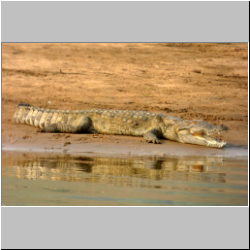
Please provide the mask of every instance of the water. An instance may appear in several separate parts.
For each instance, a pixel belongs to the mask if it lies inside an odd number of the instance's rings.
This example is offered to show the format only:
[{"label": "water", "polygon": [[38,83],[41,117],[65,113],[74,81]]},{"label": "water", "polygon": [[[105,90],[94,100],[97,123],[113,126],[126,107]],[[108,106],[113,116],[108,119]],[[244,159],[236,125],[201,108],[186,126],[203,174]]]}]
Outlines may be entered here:
[{"label": "water", "polygon": [[61,155],[37,153],[27,153],[2,151],[2,205],[13,206],[248,206],[248,163],[246,157],[236,158],[210,157],[203,156],[197,157],[156,157],[118,158],[98,157]]}]

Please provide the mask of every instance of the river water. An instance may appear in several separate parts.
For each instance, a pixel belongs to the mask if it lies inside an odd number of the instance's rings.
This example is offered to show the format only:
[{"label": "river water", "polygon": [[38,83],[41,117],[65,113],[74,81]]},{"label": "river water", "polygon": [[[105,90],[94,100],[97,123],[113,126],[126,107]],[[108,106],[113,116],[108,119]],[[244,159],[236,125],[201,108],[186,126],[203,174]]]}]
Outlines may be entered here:
[{"label": "river water", "polygon": [[199,156],[165,157],[121,157],[113,158],[109,157],[77,156],[36,153],[27,153],[8,151],[2,151],[2,206],[9,206],[248,206],[248,161],[247,157],[232,158]]}]

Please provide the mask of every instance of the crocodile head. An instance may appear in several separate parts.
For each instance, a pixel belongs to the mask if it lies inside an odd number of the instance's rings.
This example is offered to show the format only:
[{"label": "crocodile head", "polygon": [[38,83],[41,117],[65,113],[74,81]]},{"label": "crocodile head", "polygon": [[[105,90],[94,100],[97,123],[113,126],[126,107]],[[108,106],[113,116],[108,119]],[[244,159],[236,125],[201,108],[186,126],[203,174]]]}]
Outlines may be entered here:
[{"label": "crocodile head", "polygon": [[179,121],[173,125],[172,130],[173,128],[172,133],[175,134],[175,140],[183,143],[187,143],[200,145],[218,148],[223,148],[226,144],[226,142],[222,141],[220,141],[216,138],[220,137],[220,132],[228,130],[226,126],[220,125],[218,126],[210,124],[204,121],[200,121],[196,120],[192,121],[182,120],[183,121]]}]

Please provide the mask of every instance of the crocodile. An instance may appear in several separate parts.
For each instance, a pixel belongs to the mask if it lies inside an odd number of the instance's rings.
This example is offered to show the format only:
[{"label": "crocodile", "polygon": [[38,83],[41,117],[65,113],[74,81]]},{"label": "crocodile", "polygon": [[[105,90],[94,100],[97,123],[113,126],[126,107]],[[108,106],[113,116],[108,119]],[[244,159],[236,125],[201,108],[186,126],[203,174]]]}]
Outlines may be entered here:
[{"label": "crocodile", "polygon": [[178,117],[166,116],[160,113],[155,113],[144,111],[114,110],[95,109],[89,110],[78,110],[74,111],[68,110],[58,110],[37,108],[29,104],[19,103],[14,114],[14,121],[17,123],[27,124],[32,126],[39,127],[39,132],[62,133],[91,133],[113,135],[143,136],[147,142],[156,144],[161,143],[160,138],[167,139],[182,143],[194,144],[217,148],[223,148],[226,144],[226,142],[217,140],[216,137],[222,131],[226,131],[227,127],[223,125],[213,125],[201,120],[184,120]]}]

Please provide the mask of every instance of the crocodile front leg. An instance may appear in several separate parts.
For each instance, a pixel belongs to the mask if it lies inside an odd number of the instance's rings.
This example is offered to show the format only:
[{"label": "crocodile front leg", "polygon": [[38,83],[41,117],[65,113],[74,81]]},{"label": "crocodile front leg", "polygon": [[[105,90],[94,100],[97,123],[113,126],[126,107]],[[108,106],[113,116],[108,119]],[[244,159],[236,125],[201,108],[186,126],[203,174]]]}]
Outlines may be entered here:
[{"label": "crocodile front leg", "polygon": [[81,117],[81,119],[76,120],[69,124],[61,122],[55,123],[48,125],[40,130],[38,131],[40,132],[44,132],[55,133],[59,132],[64,133],[72,133],[87,132],[90,127],[91,123],[91,120],[87,117]]},{"label": "crocodile front leg", "polygon": [[161,142],[158,138],[157,136],[161,136],[159,135],[161,134],[159,130],[155,129],[153,129],[149,131],[144,134],[144,138],[147,142],[151,143],[151,142],[155,144],[156,142],[156,144],[160,144]]}]

